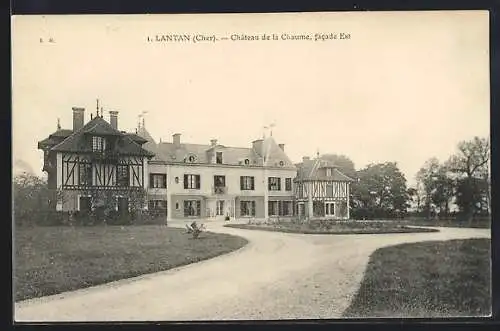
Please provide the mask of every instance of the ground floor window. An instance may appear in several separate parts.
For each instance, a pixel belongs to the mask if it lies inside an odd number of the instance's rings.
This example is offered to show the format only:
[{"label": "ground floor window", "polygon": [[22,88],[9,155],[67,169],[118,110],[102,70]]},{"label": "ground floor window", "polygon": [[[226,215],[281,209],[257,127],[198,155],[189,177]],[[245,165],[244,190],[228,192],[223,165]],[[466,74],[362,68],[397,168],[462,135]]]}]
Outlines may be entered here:
[{"label": "ground floor window", "polygon": [[255,201],[241,201],[240,204],[240,212],[241,216],[255,216],[256,214],[256,209],[255,211],[256,205]]},{"label": "ground floor window", "polygon": [[302,202],[296,204],[296,215],[301,216],[305,216],[305,204]]},{"label": "ground floor window", "polygon": [[293,214],[293,205],[292,201],[268,201],[268,215],[271,216],[292,216]]},{"label": "ground floor window", "polygon": [[279,214],[279,206],[278,201],[268,201],[268,215],[271,216],[278,216]]},{"label": "ground floor window", "polygon": [[201,214],[201,201],[197,200],[185,200],[184,203],[184,215],[185,217],[192,216],[200,216]]},{"label": "ground floor window", "polygon": [[332,202],[329,202],[325,203],[325,215],[328,216],[334,216],[335,214],[335,204]]},{"label": "ground floor window", "polygon": [[324,216],[325,216],[325,210],[324,205],[322,201],[313,201],[313,216],[317,217]]},{"label": "ground floor window", "polygon": [[217,200],[216,203],[216,215],[219,216],[224,215],[224,201],[222,200]]},{"label": "ground floor window", "polygon": [[292,201],[282,201],[282,211],[281,216],[292,216],[293,214],[293,206]]},{"label": "ground floor window", "polygon": [[79,210],[82,212],[90,212],[91,208],[91,197],[89,197],[81,196],[79,199]]}]

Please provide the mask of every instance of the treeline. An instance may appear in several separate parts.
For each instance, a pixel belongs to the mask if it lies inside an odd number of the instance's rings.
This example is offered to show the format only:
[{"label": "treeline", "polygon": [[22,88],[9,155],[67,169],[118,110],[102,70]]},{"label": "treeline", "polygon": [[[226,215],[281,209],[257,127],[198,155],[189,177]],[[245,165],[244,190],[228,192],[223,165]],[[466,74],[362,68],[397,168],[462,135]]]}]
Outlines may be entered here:
[{"label": "treeline", "polygon": [[396,162],[388,162],[371,164],[360,170],[356,170],[352,161],[345,155],[325,154],[321,158],[332,161],[347,175],[357,180],[352,184],[350,202],[352,210],[351,217],[357,219],[383,219],[402,218],[413,216],[429,219],[448,219],[452,218],[459,221],[470,222],[475,219],[484,218],[490,215],[491,202],[489,162],[490,158],[490,148],[488,139],[484,138],[474,137],[471,141],[461,141],[457,146],[457,152],[441,164],[437,158],[430,158],[421,168],[416,175],[417,184],[413,187],[409,187],[404,174],[400,171]]}]

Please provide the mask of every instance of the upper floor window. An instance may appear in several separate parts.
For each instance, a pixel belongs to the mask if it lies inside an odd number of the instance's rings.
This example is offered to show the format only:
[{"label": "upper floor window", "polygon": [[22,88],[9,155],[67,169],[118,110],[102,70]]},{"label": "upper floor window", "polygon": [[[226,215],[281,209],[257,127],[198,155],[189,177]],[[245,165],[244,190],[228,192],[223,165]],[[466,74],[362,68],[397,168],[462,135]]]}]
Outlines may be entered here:
[{"label": "upper floor window", "polygon": [[268,180],[268,189],[271,191],[277,191],[281,190],[281,178],[277,177],[269,177]]},{"label": "upper floor window", "polygon": [[129,170],[129,169],[128,165],[117,165],[117,185],[119,186],[126,187],[130,185]]},{"label": "upper floor window", "polygon": [[240,179],[240,189],[243,190],[254,190],[255,188],[255,181],[253,176],[241,176]]},{"label": "upper floor window", "polygon": [[79,166],[79,185],[89,186],[92,185],[92,168],[91,164],[87,163],[80,163]]},{"label": "upper floor window", "polygon": [[332,168],[326,168],[326,176],[332,176]]},{"label": "upper floor window", "polygon": [[218,164],[222,164],[223,162],[222,152],[216,152],[216,163]]},{"label": "upper floor window", "polygon": [[214,186],[217,187],[225,187],[225,176],[216,176],[218,175],[214,176]]},{"label": "upper floor window", "polygon": [[92,150],[95,152],[101,152],[105,151],[106,147],[106,139],[102,137],[98,136],[93,136],[92,139]]},{"label": "upper floor window", "polygon": [[187,189],[200,189],[200,175],[186,174],[184,176],[184,188]]},{"label": "upper floor window", "polygon": [[166,188],[166,174],[150,174],[150,187],[155,188]]},{"label": "upper floor window", "polygon": [[291,191],[292,189],[292,178],[286,178],[285,181],[285,190],[287,191]]}]

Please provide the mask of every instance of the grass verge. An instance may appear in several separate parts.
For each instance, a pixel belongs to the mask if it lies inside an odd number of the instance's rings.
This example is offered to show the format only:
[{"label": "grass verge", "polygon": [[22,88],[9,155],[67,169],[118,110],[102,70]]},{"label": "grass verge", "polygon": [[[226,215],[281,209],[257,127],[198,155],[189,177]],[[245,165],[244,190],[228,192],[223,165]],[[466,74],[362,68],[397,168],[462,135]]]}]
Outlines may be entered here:
[{"label": "grass verge", "polygon": [[490,239],[469,239],[463,240],[441,241],[399,245],[380,249],[374,252],[370,259],[365,275],[358,292],[348,308],[344,313],[344,317],[350,318],[403,317],[427,318],[434,317],[488,316],[491,312],[491,306]]},{"label": "grass verge", "polygon": [[272,225],[266,225],[262,224],[258,225],[250,224],[230,224],[224,225],[227,227],[252,230],[258,230],[289,233],[308,234],[369,234],[411,233],[432,232],[437,232],[440,230],[423,228],[415,228],[394,224],[378,224],[370,225],[362,224],[356,225],[352,223],[343,225],[332,225],[329,229],[321,228],[310,228],[305,225],[301,226],[296,224],[282,223],[284,224]]},{"label": "grass verge", "polygon": [[136,226],[57,227],[16,228],[14,238],[14,297],[15,301],[59,293],[149,273],[161,271],[207,259],[236,250],[247,244],[246,239],[235,236],[205,232],[196,241],[182,229],[153,225],[148,226]]}]

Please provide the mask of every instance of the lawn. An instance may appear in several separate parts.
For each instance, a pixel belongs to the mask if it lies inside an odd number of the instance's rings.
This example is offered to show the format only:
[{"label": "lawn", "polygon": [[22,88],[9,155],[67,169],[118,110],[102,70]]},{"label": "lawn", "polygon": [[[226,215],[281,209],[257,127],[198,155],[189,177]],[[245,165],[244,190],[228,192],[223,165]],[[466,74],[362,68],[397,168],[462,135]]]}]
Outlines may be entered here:
[{"label": "lawn", "polygon": [[156,225],[138,226],[53,227],[16,228],[14,238],[14,295],[15,301],[78,289],[112,281],[165,270],[210,258],[233,251],[244,246],[248,242],[242,237],[206,232],[202,233],[199,239],[192,239],[191,235],[186,234],[185,230]]},{"label": "lawn", "polygon": [[463,240],[425,242],[414,244],[405,244],[377,250],[371,257],[361,286],[350,306],[344,313],[344,317],[350,318],[355,317],[446,317],[489,316],[491,311],[491,296],[490,239],[469,239]]},{"label": "lawn", "polygon": [[453,220],[431,220],[411,219],[400,221],[401,224],[406,225],[421,226],[444,227],[472,228],[491,228],[491,222],[488,220],[484,220],[474,221],[470,223],[468,222],[460,222]]},{"label": "lawn", "polygon": [[242,229],[272,231],[290,233],[313,234],[372,234],[395,233],[435,232],[439,231],[434,229],[414,228],[399,224],[387,222],[344,221],[321,221],[323,222],[301,223],[303,224],[289,222],[273,223],[241,224],[227,224],[226,227],[238,228]]}]

